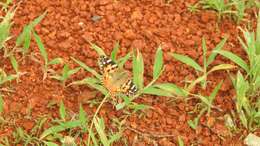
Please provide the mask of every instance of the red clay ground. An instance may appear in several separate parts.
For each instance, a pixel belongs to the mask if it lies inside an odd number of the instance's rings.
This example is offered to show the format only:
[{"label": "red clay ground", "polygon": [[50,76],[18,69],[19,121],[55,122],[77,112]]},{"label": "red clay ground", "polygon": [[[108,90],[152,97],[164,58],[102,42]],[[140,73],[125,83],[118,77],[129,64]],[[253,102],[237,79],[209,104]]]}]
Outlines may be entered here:
[{"label": "red clay ground", "polygon": [[[163,49],[166,69],[159,81],[176,83],[182,87],[185,77],[192,79],[196,78],[194,70],[168,56],[166,52],[174,52],[188,55],[202,63],[201,37],[205,36],[209,48],[212,49],[226,35],[230,36],[224,48],[244,56],[243,52],[237,40],[238,33],[237,26],[232,20],[224,19],[218,26],[215,12],[208,11],[202,11],[195,13],[188,12],[187,5],[196,2],[193,0],[176,0],[167,5],[160,0],[87,0],[64,0],[56,1],[34,0],[26,0],[21,3],[15,15],[13,34],[18,35],[21,31],[23,26],[47,10],[48,14],[36,29],[47,49],[50,58],[61,57],[70,63],[72,68],[77,65],[69,59],[72,57],[82,60],[89,66],[97,68],[97,55],[95,51],[91,49],[87,41],[91,41],[105,49],[106,53],[110,53],[116,41],[120,41],[122,47],[120,54],[125,54],[133,48],[139,48],[143,54],[145,65],[145,75],[147,80],[151,78],[151,74],[153,58],[157,47],[161,44]],[[139,102],[150,105],[154,108],[145,112],[143,117],[139,118],[137,114],[130,117],[127,122],[127,125],[147,134],[146,136],[138,135],[138,131],[126,130],[124,135],[127,140],[129,145],[152,145],[157,144],[163,146],[172,146],[177,145],[177,137],[181,135],[186,145],[203,145],[207,146],[214,145],[242,145],[242,140],[238,140],[242,133],[234,137],[229,134],[228,130],[224,125],[223,115],[230,112],[233,108],[233,104],[232,97],[234,93],[231,82],[225,72],[217,72],[209,76],[210,83],[206,91],[196,90],[206,94],[210,93],[213,87],[222,79],[224,79],[224,84],[216,100],[215,105],[220,106],[225,112],[213,111],[213,116],[209,119],[211,127],[206,127],[206,118],[202,117],[200,127],[195,131],[188,126],[187,121],[195,116],[187,113],[193,110],[195,102],[191,101],[187,104],[182,101],[171,102],[169,98],[148,96],[140,97]],[[42,81],[42,72],[39,64],[33,61],[28,58],[25,64],[21,66],[21,70],[29,73],[21,77],[21,83],[12,82],[12,87],[16,92],[4,97],[5,102],[5,110],[6,116],[15,120],[17,124],[22,126],[28,131],[34,126],[34,119],[26,119],[23,117],[27,114],[27,110],[31,105],[32,111],[32,116],[35,118],[45,114],[50,114],[55,117],[59,114],[56,106],[54,109],[47,108],[48,102],[64,100],[66,107],[75,112],[78,112],[79,103],[94,97],[88,88],[83,86],[77,87],[71,87],[64,89],[59,82],[49,79]],[[100,113],[105,119],[108,126],[113,117],[117,117],[123,114],[119,111],[118,113],[109,103],[103,107]],[[84,78],[87,74],[82,71],[73,77],[74,80]],[[162,134],[173,135],[169,137],[152,137],[151,135]],[[85,104],[85,109],[88,114],[93,114],[93,110]],[[11,133],[12,128],[6,128],[6,132],[0,132],[0,136],[6,134]],[[33,43],[30,49],[33,52],[38,52],[37,46]],[[91,18],[94,16],[101,16],[100,20],[94,23]],[[218,57],[214,64],[216,64],[224,62],[223,58]],[[124,145],[121,141],[115,145]],[[12,67],[6,65],[7,69]]]}]

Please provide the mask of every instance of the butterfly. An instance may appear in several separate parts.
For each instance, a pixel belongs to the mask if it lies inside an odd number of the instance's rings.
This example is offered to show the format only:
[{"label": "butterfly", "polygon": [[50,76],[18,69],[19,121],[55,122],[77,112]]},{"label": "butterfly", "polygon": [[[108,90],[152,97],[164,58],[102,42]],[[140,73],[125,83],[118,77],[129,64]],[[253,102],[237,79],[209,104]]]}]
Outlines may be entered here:
[{"label": "butterfly", "polygon": [[107,57],[103,55],[101,55],[98,60],[98,64],[100,68],[102,75],[102,80],[104,87],[106,87],[111,94],[112,95],[114,95],[118,93],[122,93],[127,95],[128,96],[132,96],[136,94],[138,90],[137,87],[132,81],[129,77],[130,77],[128,72],[127,71],[123,69],[118,67],[118,66],[114,61]]}]

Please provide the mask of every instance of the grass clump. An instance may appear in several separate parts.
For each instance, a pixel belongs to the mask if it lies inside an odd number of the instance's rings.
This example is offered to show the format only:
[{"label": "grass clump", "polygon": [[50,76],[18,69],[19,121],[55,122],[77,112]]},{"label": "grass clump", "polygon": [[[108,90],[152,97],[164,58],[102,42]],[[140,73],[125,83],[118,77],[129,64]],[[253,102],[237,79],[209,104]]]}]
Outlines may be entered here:
[{"label": "grass clump", "polygon": [[58,57],[59,58],[55,58],[51,60],[49,60],[47,51],[46,50],[40,38],[36,32],[33,33],[33,34],[36,42],[38,46],[40,53],[44,61],[44,64],[42,65],[43,75],[43,79],[44,81],[47,77],[49,72],[50,73],[55,74],[55,71],[49,67],[51,66],[49,65],[54,65],[61,64],[63,61],[63,59]]},{"label": "grass clump", "polygon": [[9,51],[8,50],[7,45],[6,47],[6,43],[11,37],[10,31],[12,24],[12,20],[14,16],[15,12],[15,10],[17,9],[13,8],[9,10],[8,10],[5,16],[1,18],[2,20],[0,24],[0,50],[3,50],[4,52],[4,56],[6,57]]},{"label": "grass clump", "polygon": [[31,42],[32,35],[34,31],[34,27],[38,24],[40,23],[47,13],[47,11],[45,12],[41,15],[36,18],[28,24],[24,26],[23,30],[19,36],[17,37],[16,42],[16,47],[14,48],[19,48],[19,50],[18,51],[22,53],[22,54],[24,58],[29,51],[29,49]]},{"label": "grass clump", "polygon": [[204,113],[207,112],[207,117],[211,116],[210,115],[211,109],[216,109],[220,111],[222,111],[221,109],[216,106],[213,105],[214,99],[215,99],[217,94],[223,83],[223,81],[222,81],[213,89],[212,93],[208,96],[204,96],[199,94],[191,94],[195,97],[198,98],[201,102],[196,105],[196,107],[199,111],[199,113],[193,120],[189,120],[188,123],[191,128],[195,130],[196,130],[197,127],[199,123],[199,120]]},{"label": "grass clump", "polygon": [[[244,127],[250,130],[254,130],[258,127],[259,129],[260,123],[260,109],[259,105],[260,101],[259,98],[260,94],[260,17],[258,15],[258,20],[256,32],[251,32],[246,29],[241,29],[244,38],[238,37],[239,41],[247,55],[248,63],[241,58],[235,54],[229,51],[222,50],[216,51],[216,52],[232,61],[242,68],[245,73],[244,75],[239,70],[236,76],[231,76],[235,90],[236,90],[236,96],[234,97],[235,101],[237,114],[241,122]],[[260,11],[259,14],[260,15]]]},{"label": "grass clump", "polygon": [[[131,96],[127,96],[119,93],[116,97],[123,100],[123,102],[116,103],[115,106],[117,110],[120,110],[126,107],[126,108],[133,109],[133,111],[137,111],[146,108],[146,106],[142,104],[138,104],[133,101],[140,96],[144,94],[154,95],[159,96],[163,96],[174,97],[175,95],[180,96],[186,96],[185,92],[180,88],[174,84],[170,83],[156,83],[157,79],[159,78],[163,71],[164,66],[163,63],[163,52],[161,47],[158,48],[155,55],[155,60],[153,68],[153,79],[146,85],[144,85],[144,65],[143,58],[141,52],[137,49],[133,52],[131,52],[124,56],[120,58],[117,57],[117,54],[120,47],[119,44],[116,44],[111,54],[111,58],[118,66],[121,70],[125,64],[132,56],[133,60],[132,64],[133,68],[132,72],[133,76],[133,83],[138,87],[138,91],[135,95]],[[107,100],[107,99],[112,97],[107,88],[103,86],[102,82],[103,76],[99,73],[93,69],[89,67],[81,61],[74,58],[72,58],[75,62],[79,64],[82,68],[89,72],[93,74],[94,77],[87,77],[79,81],[72,82],[70,85],[80,85],[85,84],[101,92],[105,96],[99,105],[92,119],[90,127],[90,131],[92,131],[92,127],[95,126],[98,121],[96,118],[99,111],[102,106]],[[91,43],[91,47],[101,56],[107,56],[102,49],[96,45]],[[87,145],[90,145],[91,140],[94,144],[95,142],[90,133],[88,140]]]},{"label": "grass clump", "polygon": [[[234,66],[229,64],[221,64],[214,66],[210,69],[208,69],[209,65],[214,61],[217,55],[217,53],[216,52],[212,52],[208,58],[207,55],[207,50],[206,41],[204,37],[202,40],[203,58],[203,66],[199,65],[195,60],[185,55],[183,55],[175,53],[171,53],[169,54],[177,60],[180,61],[185,64],[193,68],[197,73],[199,77],[195,80],[190,83],[186,88],[186,91],[190,92],[194,87],[197,83],[200,83],[203,89],[206,89],[207,85],[207,77],[210,73],[221,70],[226,70],[234,68]],[[223,47],[227,39],[227,37],[226,37],[212,50],[221,50]]]},{"label": "grass clump", "polygon": [[78,71],[82,68],[78,67],[74,69],[70,69],[68,64],[65,64],[61,73],[61,75],[57,74],[49,76],[51,77],[49,78],[53,78],[57,80],[61,81],[61,82],[64,88],[65,86],[66,88],[66,82],[69,78],[69,77],[78,72]]},{"label": "grass clump", "polygon": [[[138,88],[138,92],[135,96],[131,97],[128,97],[124,95],[121,94],[117,95],[122,98],[123,98],[124,102],[122,103],[117,104],[116,107],[118,110],[121,109],[126,105],[130,105],[134,99],[143,94],[146,94],[162,96],[171,96],[171,97],[175,95],[185,96],[184,90],[183,92],[182,89],[171,83],[155,83],[161,74],[163,70],[163,57],[162,59],[163,54],[162,49],[159,47],[157,50],[155,57],[155,61],[153,69],[153,77],[152,81],[145,86],[144,85],[144,76],[143,78],[144,70],[144,65],[142,55],[137,49],[133,55],[132,51],[123,57],[117,59],[116,57],[117,55],[118,47],[114,47],[114,48],[111,54],[111,59],[115,61],[118,65],[119,68],[123,68],[123,67],[127,60],[129,60],[132,55],[133,59],[133,81],[136,85]],[[109,92],[102,84],[102,74],[99,74],[98,72],[93,69],[89,67],[81,61],[74,58],[72,58],[75,62],[79,64],[83,69],[93,74],[95,76],[93,77],[86,77],[85,79],[71,83],[70,85],[78,85],[87,84],[87,85],[100,91],[103,94],[108,96]],[[105,55],[104,51],[99,47],[93,44],[91,44],[93,49],[97,51],[99,55]]]},{"label": "grass clump", "polygon": [[[247,14],[246,11],[248,9],[255,7],[259,8],[260,4],[258,0],[201,0],[196,3],[196,4],[188,6],[188,9],[192,12],[194,12],[194,10],[197,10],[199,4],[200,5],[202,9],[206,9],[213,10],[217,12],[218,21],[220,21],[222,18],[227,16],[232,18],[238,23],[242,21],[247,20],[245,18]],[[197,9],[194,9],[195,8]]]}]

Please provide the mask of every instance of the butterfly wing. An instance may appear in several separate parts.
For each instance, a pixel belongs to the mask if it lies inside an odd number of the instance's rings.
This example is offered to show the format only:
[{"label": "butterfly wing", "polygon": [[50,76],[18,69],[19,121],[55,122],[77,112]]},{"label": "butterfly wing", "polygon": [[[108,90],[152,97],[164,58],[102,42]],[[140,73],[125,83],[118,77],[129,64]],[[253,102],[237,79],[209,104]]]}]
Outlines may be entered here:
[{"label": "butterfly wing", "polygon": [[114,61],[107,57],[103,55],[102,54],[99,58],[98,63],[100,69],[103,75],[104,74],[113,73],[117,68],[118,70],[118,66]]},{"label": "butterfly wing", "polygon": [[99,57],[99,59],[98,63],[101,71],[103,75],[103,83],[106,88],[111,92],[120,92],[128,95],[129,96],[136,94],[137,90],[138,90],[136,86],[132,81],[133,80],[128,79],[129,77],[128,72],[118,68],[118,66],[114,61],[107,57],[103,55]]},{"label": "butterfly wing", "polygon": [[122,92],[129,96],[132,96],[136,94],[138,90],[137,86],[134,84],[132,80],[128,79],[127,82],[124,83],[121,87]]}]

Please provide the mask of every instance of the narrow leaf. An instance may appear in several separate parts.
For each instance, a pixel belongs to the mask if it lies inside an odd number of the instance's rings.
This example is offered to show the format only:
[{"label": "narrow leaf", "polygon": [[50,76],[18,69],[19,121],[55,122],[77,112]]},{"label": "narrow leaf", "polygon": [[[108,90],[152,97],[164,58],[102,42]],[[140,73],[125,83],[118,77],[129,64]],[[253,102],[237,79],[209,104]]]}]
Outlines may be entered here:
[{"label": "narrow leaf", "polygon": [[143,90],[143,94],[147,94],[161,96],[172,97],[173,95],[169,92],[166,91],[153,86],[149,86],[151,87],[146,88]]},{"label": "narrow leaf", "polygon": [[183,97],[187,96],[187,93],[183,89],[172,83],[163,83],[159,84],[156,84],[152,86],[157,87],[164,90],[169,92],[178,96],[185,96]]},{"label": "narrow leaf", "polygon": [[63,101],[60,102],[59,113],[61,118],[64,122],[66,119],[66,112],[65,107]]},{"label": "narrow leaf", "polygon": [[242,59],[236,55],[231,52],[223,50],[218,50],[220,51],[214,51],[221,55],[229,59],[244,69],[247,73],[249,72],[249,68],[246,62]]},{"label": "narrow leaf", "polygon": [[53,65],[62,64],[63,63],[63,59],[61,58],[56,58],[52,59],[49,63],[48,61],[48,65]]},{"label": "narrow leaf", "polygon": [[13,55],[10,55],[10,60],[13,68],[16,72],[17,74],[19,72],[18,65],[17,61]]},{"label": "narrow leaf", "polygon": [[203,71],[202,67],[191,58],[187,56],[179,54],[174,53],[170,53],[170,55],[174,57],[176,60],[181,61],[181,62],[194,68],[195,70],[203,72],[201,71]]},{"label": "narrow leaf", "polygon": [[94,124],[98,134],[103,145],[104,146],[109,146],[110,145],[104,130],[101,126],[100,119],[96,118],[92,119],[94,120]]},{"label": "narrow leaf", "polygon": [[80,104],[79,117],[79,119],[82,124],[83,125],[87,124],[87,117],[86,113],[83,108],[82,105],[83,104]]},{"label": "narrow leaf", "polygon": [[68,75],[70,76],[78,72],[81,68],[82,67],[78,67],[74,69],[68,71]]},{"label": "narrow leaf", "polygon": [[45,64],[48,64],[48,55],[44,46],[40,38],[36,32],[32,33],[34,34],[34,37],[39,49],[42,56],[45,62]]},{"label": "narrow leaf", "polygon": [[39,16],[35,19],[28,25],[32,25],[30,26],[34,27],[38,24],[40,23],[47,13],[47,11],[46,11],[41,15]]},{"label": "narrow leaf", "polygon": [[118,41],[117,41],[112,51],[110,56],[113,61],[116,61],[117,54],[120,47],[120,45]]},{"label": "narrow leaf", "polygon": [[161,47],[160,46],[157,50],[155,57],[155,60],[153,68],[153,79],[157,79],[159,76],[163,68],[163,52]]},{"label": "narrow leaf", "polygon": [[72,60],[76,62],[78,64],[84,69],[92,74],[99,79],[100,79],[103,77],[99,74],[93,69],[89,67],[84,63],[83,62],[72,57]]},{"label": "narrow leaf", "polygon": [[60,146],[58,144],[51,142],[44,141],[44,145],[45,144],[48,146]]},{"label": "narrow leaf", "polygon": [[0,93],[0,114],[3,112],[4,108],[4,101],[2,95]]},{"label": "narrow leaf", "polygon": [[44,131],[40,136],[40,140],[44,139],[45,137],[51,134],[55,134],[59,132],[61,132],[68,129],[75,128],[81,126],[81,122],[77,120],[73,121],[64,122],[62,125],[54,126],[53,126]]},{"label": "narrow leaf", "polygon": [[215,59],[216,55],[217,57],[217,52],[215,52],[221,50],[224,46],[228,38],[226,35],[221,41],[213,50],[214,50],[208,58],[207,65],[207,66],[211,64]]},{"label": "narrow leaf", "polygon": [[99,56],[103,55],[106,56],[105,51],[104,53],[103,49],[96,45],[92,43],[90,43],[92,49],[94,49],[99,55]]},{"label": "narrow leaf", "polygon": [[129,52],[128,54],[123,57],[119,59],[118,60],[118,64],[119,68],[123,68],[123,67],[127,61],[128,61],[131,56],[132,52]]},{"label": "narrow leaf", "polygon": [[134,82],[137,86],[139,89],[143,89],[143,80],[144,66],[142,54],[140,53],[138,49],[137,48],[137,52],[134,56],[133,63],[133,78]]},{"label": "narrow leaf", "polygon": [[229,64],[219,64],[221,65],[217,65],[212,68],[208,73],[208,74],[215,71],[222,70],[227,70],[234,69],[236,66]]}]

